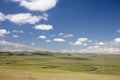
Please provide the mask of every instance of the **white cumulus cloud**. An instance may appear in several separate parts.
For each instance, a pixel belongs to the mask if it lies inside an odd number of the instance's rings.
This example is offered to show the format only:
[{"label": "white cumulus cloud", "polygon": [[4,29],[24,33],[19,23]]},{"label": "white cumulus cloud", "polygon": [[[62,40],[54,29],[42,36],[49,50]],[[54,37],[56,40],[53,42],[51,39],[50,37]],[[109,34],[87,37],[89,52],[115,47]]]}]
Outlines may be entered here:
[{"label": "white cumulus cloud", "polygon": [[58,0],[10,0],[14,2],[19,2],[20,4],[20,6],[22,6],[31,11],[41,11],[41,12],[49,10],[56,6],[56,4]]},{"label": "white cumulus cloud", "polygon": [[83,42],[88,41],[88,38],[78,38],[78,41]]},{"label": "white cumulus cloud", "polygon": [[0,29],[0,37],[4,37],[5,35],[10,33],[10,32],[4,29]]},{"label": "white cumulus cloud", "polygon": [[60,35],[58,36],[66,37],[67,38],[75,36],[72,34],[66,34],[62,32],[58,34]]},{"label": "white cumulus cloud", "polygon": [[102,46],[106,44],[103,42],[99,42],[95,44],[101,46]]},{"label": "white cumulus cloud", "polygon": [[72,44],[74,45],[82,45],[84,44],[80,41],[76,41],[76,42]]},{"label": "white cumulus cloud", "polygon": [[29,46],[19,43],[10,42],[5,40],[0,40],[0,51],[27,51],[25,50],[30,51],[35,51],[44,50],[41,48],[37,48]]},{"label": "white cumulus cloud", "polygon": [[19,30],[14,30],[11,32],[16,33],[24,33],[24,31],[23,30],[17,31]]},{"label": "white cumulus cloud", "polygon": [[44,35],[40,35],[38,38],[42,39],[46,39],[48,37]]},{"label": "white cumulus cloud", "polygon": [[6,17],[6,19],[14,23],[19,24],[24,24],[28,23],[31,24],[35,24],[35,23],[40,21],[41,20],[47,20],[47,14],[43,14],[42,16],[34,16],[30,13],[20,13],[18,14],[8,14]]},{"label": "white cumulus cloud", "polygon": [[0,13],[0,21],[4,21],[5,20],[5,16],[1,11]]},{"label": "white cumulus cloud", "polygon": [[119,53],[120,51],[120,49],[118,48],[110,47],[106,47],[94,46],[90,46],[84,51],[91,53],[106,53],[104,54],[110,53],[114,54],[115,53]]},{"label": "white cumulus cloud", "polygon": [[17,35],[13,35],[14,38],[18,38],[20,36]]},{"label": "white cumulus cloud", "polygon": [[120,38],[116,38],[115,37],[114,42],[119,43],[120,43]]},{"label": "white cumulus cloud", "polygon": [[59,38],[54,38],[53,41],[58,42],[65,42],[65,39]]},{"label": "white cumulus cloud", "polygon": [[53,26],[52,25],[40,24],[41,25],[36,25],[34,28],[37,30],[52,30],[53,28]]},{"label": "white cumulus cloud", "polygon": [[47,40],[44,42],[50,43],[51,41],[52,40]]},{"label": "white cumulus cloud", "polygon": [[86,46],[88,44],[84,43],[89,41],[88,38],[78,38],[77,41],[73,42],[75,43],[70,42],[69,44],[74,45],[81,45]]}]

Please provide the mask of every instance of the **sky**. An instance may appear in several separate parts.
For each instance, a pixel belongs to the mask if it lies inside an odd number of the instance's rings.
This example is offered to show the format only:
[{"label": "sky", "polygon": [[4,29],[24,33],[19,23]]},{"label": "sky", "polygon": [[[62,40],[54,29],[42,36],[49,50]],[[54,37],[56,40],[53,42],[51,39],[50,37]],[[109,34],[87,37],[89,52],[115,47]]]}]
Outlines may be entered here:
[{"label": "sky", "polygon": [[0,0],[0,51],[48,51],[63,52],[84,53],[95,53],[116,54],[120,54],[120,0]]}]

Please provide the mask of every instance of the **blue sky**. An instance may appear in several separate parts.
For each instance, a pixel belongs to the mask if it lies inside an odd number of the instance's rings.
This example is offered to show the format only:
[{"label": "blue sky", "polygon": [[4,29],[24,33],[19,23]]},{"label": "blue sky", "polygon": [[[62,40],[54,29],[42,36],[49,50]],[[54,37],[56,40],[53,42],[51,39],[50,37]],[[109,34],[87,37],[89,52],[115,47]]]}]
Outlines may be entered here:
[{"label": "blue sky", "polygon": [[68,0],[70,1],[64,0],[43,0],[45,1],[39,0],[0,0],[0,50],[3,51],[9,50],[10,51],[25,51],[23,50],[31,51],[48,50],[52,51],[69,52],[91,53],[120,53],[120,1],[118,0]]}]

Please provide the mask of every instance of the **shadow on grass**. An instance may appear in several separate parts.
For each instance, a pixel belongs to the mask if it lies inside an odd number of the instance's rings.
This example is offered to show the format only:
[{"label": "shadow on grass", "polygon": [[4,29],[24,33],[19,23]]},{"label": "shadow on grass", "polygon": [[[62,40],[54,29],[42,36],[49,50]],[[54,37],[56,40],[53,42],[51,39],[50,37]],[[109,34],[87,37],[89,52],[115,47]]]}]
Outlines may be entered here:
[{"label": "shadow on grass", "polygon": [[66,59],[77,60],[91,60],[88,58],[84,58],[72,57],[58,57],[61,59]]}]

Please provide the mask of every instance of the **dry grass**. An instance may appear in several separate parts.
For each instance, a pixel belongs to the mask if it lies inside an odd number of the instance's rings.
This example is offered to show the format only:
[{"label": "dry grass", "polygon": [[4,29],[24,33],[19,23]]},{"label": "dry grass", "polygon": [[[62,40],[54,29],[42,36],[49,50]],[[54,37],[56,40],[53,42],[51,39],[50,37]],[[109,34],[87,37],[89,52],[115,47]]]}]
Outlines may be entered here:
[{"label": "dry grass", "polygon": [[[65,54],[61,54],[47,55],[43,55],[43,54],[40,56],[7,56],[9,55],[4,56],[0,56],[0,80],[120,80],[120,55],[97,55],[79,54],[71,54],[71,56],[69,56]],[[97,70],[94,70],[95,69]]]},{"label": "dry grass", "polygon": [[120,80],[120,76],[108,75],[104,75],[92,74],[84,73],[70,72],[57,73],[53,73],[39,72],[33,72],[25,71],[27,72],[22,71],[18,71],[6,69],[2,69],[1,71],[0,69],[0,80]]}]

